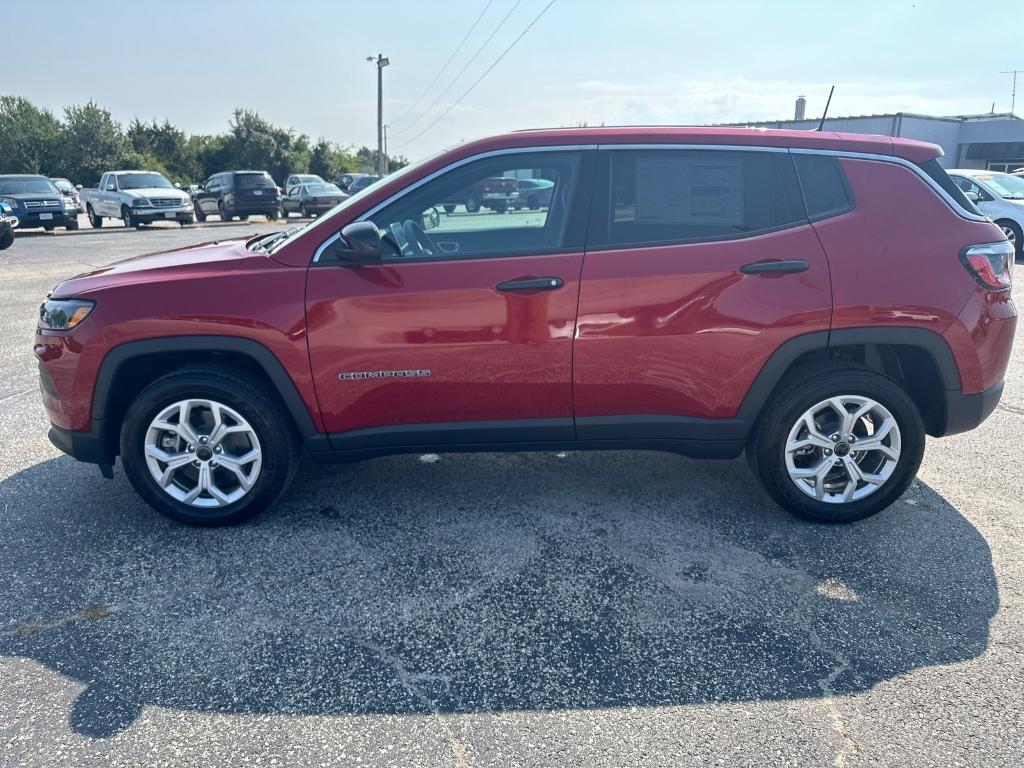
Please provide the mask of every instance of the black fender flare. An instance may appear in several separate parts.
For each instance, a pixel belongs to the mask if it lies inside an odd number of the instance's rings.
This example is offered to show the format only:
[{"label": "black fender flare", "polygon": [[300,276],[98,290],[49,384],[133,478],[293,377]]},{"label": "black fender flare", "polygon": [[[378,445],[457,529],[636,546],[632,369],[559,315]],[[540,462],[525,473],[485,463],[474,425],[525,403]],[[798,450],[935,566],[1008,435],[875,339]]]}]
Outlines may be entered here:
[{"label": "black fender flare", "polygon": [[122,366],[129,361],[144,356],[184,352],[227,352],[247,356],[263,370],[288,411],[305,443],[314,451],[320,441],[326,446],[326,437],[318,430],[294,382],[276,356],[264,345],[254,340],[236,336],[198,335],[189,336],[159,337],[123,343],[111,349],[101,363],[94,388],[91,411],[94,431],[107,421],[109,404],[115,383]]},{"label": "black fender flare", "polygon": [[805,354],[818,351],[828,354],[833,348],[863,345],[890,345],[916,347],[926,352],[934,362],[942,380],[942,389],[949,393],[959,394],[961,390],[960,374],[951,350],[945,340],[936,332],[928,329],[902,326],[858,327],[806,333],[788,340],[775,350],[761,369],[740,405],[736,418],[748,429],[756,423],[765,404],[794,362]]}]

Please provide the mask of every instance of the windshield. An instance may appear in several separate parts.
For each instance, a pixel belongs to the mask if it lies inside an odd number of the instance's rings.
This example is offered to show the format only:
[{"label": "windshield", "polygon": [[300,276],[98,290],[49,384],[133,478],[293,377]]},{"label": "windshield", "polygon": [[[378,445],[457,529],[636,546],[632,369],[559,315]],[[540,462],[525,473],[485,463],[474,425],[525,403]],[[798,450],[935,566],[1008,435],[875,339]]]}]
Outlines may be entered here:
[{"label": "windshield", "polygon": [[305,188],[308,194],[342,194],[341,190],[335,184],[319,183],[307,184]]},{"label": "windshield", "polygon": [[276,186],[272,178],[266,173],[237,173],[235,176],[236,186],[241,189],[264,188]]},{"label": "windshield", "polygon": [[995,173],[997,174],[975,176],[976,178],[986,184],[1001,197],[1005,199],[1024,200],[1024,178],[1004,173]]},{"label": "windshield", "polygon": [[120,190],[127,190],[153,188],[173,188],[173,185],[164,177],[158,173],[133,173],[117,175],[117,178]]},{"label": "windshield", "polygon": [[62,191],[66,191],[70,192],[74,189],[73,185],[66,179],[57,179],[52,181],[58,189]]},{"label": "windshield", "polygon": [[[375,191],[371,188],[363,188],[343,200],[337,205],[311,222],[286,231],[272,234],[256,242],[254,247],[272,254],[307,230],[332,226],[331,222],[335,214],[352,206],[357,205],[366,197]],[[399,180],[419,170],[442,154],[438,152],[415,163],[411,163],[388,176],[389,181]]]},{"label": "windshield", "polygon": [[53,194],[58,193],[57,188],[48,179],[41,177],[30,177],[26,178],[16,178],[0,179],[0,194],[8,194],[12,195],[21,194]]}]

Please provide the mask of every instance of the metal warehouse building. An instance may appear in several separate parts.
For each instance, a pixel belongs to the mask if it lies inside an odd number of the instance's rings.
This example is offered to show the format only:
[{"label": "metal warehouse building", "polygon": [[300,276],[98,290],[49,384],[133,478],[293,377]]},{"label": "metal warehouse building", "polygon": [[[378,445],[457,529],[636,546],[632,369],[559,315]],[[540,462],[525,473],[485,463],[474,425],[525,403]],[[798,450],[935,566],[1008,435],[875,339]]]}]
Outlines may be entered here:
[{"label": "metal warehouse building", "polygon": [[[922,140],[940,145],[946,154],[939,161],[945,168],[972,168],[1004,171],[1024,168],[1024,120],[1011,113],[998,113],[939,117],[908,113],[826,118],[825,130],[884,135]],[[815,129],[820,119],[794,119],[790,120],[733,124],[755,127],[794,129]],[[797,101],[796,116],[803,118],[804,102],[802,98]]]}]

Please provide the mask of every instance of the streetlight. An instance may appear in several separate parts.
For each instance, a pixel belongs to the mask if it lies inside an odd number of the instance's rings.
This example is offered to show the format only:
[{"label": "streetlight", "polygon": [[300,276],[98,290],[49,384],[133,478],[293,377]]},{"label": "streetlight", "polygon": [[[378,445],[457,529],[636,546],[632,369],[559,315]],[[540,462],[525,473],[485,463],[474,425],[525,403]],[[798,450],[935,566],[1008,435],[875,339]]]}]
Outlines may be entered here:
[{"label": "streetlight", "polygon": [[375,59],[372,55],[367,57],[366,61],[377,64],[377,126],[378,148],[378,175],[382,177],[386,175],[387,167],[384,155],[383,138],[382,88],[382,74],[383,68],[389,65],[389,59],[382,54],[378,54]]}]

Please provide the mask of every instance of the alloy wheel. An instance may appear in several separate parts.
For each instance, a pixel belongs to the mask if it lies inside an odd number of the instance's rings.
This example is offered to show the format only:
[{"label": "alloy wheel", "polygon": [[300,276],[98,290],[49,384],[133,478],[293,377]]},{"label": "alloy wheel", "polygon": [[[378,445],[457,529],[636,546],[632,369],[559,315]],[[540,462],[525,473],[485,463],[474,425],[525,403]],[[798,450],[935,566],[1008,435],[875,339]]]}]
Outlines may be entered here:
[{"label": "alloy wheel", "polygon": [[1013,245],[1016,246],[1016,232],[1012,226],[1006,225],[1002,225],[1001,228],[1008,241]]},{"label": "alloy wheel", "polygon": [[258,437],[249,422],[236,411],[225,405],[209,399],[189,399],[176,402],[163,409],[152,419],[146,433],[144,447],[147,466],[156,485],[177,501],[196,508],[217,508],[238,502],[251,491],[260,475],[263,457]]},{"label": "alloy wheel", "polygon": [[860,500],[878,491],[893,474],[901,455],[901,432],[895,419],[885,407],[873,399],[858,395],[838,395],[817,403],[802,414],[790,430],[785,447],[785,463],[790,479],[802,493],[821,502],[839,504]]}]

